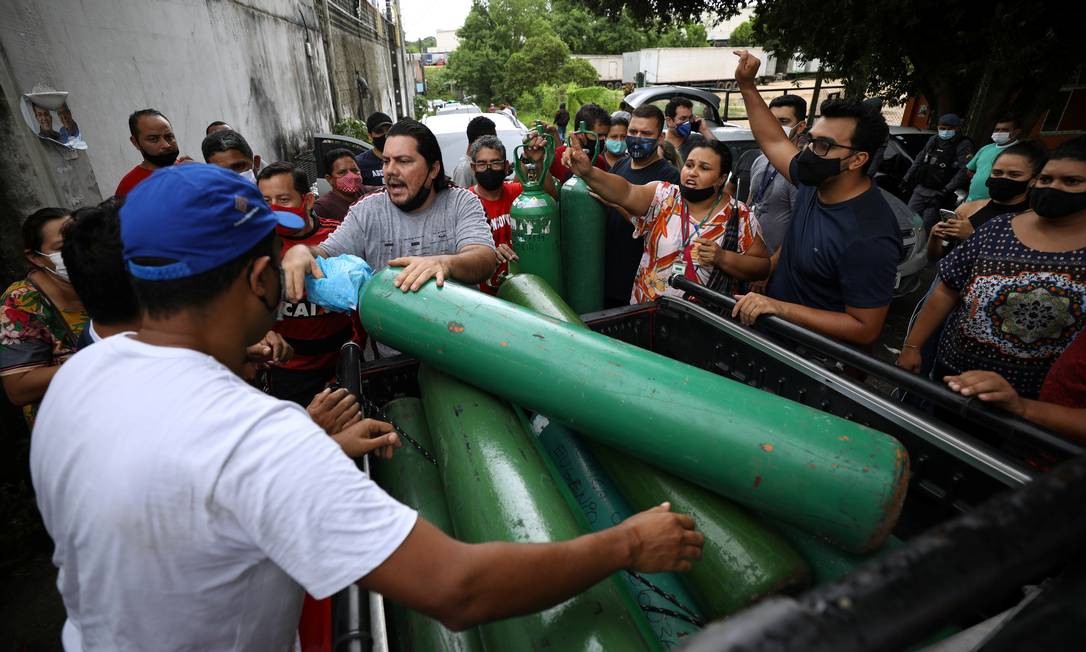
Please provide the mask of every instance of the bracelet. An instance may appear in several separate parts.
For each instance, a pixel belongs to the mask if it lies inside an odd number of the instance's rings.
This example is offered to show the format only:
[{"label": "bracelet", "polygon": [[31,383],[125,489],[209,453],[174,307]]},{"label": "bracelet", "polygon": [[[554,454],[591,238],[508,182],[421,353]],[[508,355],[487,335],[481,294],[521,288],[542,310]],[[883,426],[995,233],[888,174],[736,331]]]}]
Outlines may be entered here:
[{"label": "bracelet", "polygon": [[903,343],[903,348],[909,348],[918,349],[918,351],[921,347],[917,345],[907,344],[908,343],[904,344]]}]

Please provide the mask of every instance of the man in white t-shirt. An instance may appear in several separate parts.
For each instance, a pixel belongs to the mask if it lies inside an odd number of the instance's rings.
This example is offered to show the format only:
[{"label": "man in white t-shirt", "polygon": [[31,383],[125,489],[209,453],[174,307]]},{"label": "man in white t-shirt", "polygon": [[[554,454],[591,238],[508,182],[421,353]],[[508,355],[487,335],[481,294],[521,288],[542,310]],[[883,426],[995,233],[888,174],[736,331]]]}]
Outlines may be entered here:
[{"label": "man in white t-shirt", "polygon": [[[139,331],[111,336],[74,356],[56,375],[42,403],[32,438],[31,469],[40,511],[56,547],[57,582],[68,616],[62,637],[66,650],[289,650],[293,645],[304,589],[317,598],[325,598],[355,582],[458,628],[542,609],[573,596],[623,567],[645,572],[688,569],[704,543],[689,517],[667,512],[667,505],[644,512],[609,530],[560,543],[468,545],[449,538],[373,484],[299,406],[264,395],[238,377],[246,362],[246,344],[259,339],[273,324],[283,289],[274,226],[300,227],[296,215],[271,212],[255,186],[223,168],[195,163],[159,171],[132,191],[120,213],[124,256],[143,314]],[[365,419],[351,427],[362,451],[387,456],[400,442],[389,424]]]}]

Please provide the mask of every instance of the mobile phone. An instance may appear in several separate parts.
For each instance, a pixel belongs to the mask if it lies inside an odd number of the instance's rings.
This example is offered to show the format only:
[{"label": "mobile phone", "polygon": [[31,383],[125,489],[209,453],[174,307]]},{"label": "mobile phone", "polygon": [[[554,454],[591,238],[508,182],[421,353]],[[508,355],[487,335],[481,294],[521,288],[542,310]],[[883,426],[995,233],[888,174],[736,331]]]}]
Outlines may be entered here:
[{"label": "mobile phone", "polygon": [[955,211],[947,209],[939,209],[940,221],[944,223],[956,217]]}]

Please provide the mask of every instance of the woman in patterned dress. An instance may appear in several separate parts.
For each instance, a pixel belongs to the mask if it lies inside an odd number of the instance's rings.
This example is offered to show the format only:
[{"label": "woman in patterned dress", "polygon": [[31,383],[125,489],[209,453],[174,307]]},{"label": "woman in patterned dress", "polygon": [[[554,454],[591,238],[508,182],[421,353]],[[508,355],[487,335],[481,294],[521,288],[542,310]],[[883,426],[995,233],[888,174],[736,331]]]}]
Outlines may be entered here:
[{"label": "woman in patterned dress", "polygon": [[1031,211],[992,218],[942,260],[939,267],[939,280],[906,339],[897,364],[914,372],[920,368],[920,348],[945,319],[947,323],[940,338],[933,377],[938,382],[974,369],[998,373],[1023,397],[1036,399],[1049,368],[1086,325],[1086,138],[1081,137],[1061,145],[1050,157],[1030,194]]},{"label": "woman in patterned dress", "polygon": [[29,265],[26,277],[10,285],[0,298],[0,379],[10,401],[22,407],[28,424],[32,426],[36,409],[59,365],[75,352],[77,340],[88,319],[79,298],[70,283],[60,254],[63,241],[63,228],[70,219],[69,212],[59,208],[44,208],[28,216],[23,225],[24,254]]},{"label": "woman in patterned dress", "polygon": [[730,152],[720,141],[706,141],[692,148],[680,173],[679,186],[664,181],[635,186],[619,176],[593,168],[586,153],[577,146],[569,147],[564,163],[579,176],[601,200],[625,209],[634,228],[633,238],[644,236],[644,251],[634,282],[631,298],[633,304],[651,301],[662,295],[682,296],[681,292],[667,285],[668,278],[676,273],[721,292],[733,294],[741,290],[743,283],[767,278],[770,271],[770,254],[762,238],[757,221],[744,204],[731,196],[725,189],[732,163]]}]

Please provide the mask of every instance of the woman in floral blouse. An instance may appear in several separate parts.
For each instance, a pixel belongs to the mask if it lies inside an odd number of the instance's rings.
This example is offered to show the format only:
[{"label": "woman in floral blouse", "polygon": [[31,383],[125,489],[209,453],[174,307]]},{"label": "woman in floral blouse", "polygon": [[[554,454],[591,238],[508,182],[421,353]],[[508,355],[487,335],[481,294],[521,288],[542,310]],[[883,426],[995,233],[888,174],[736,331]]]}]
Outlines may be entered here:
[{"label": "woman in floral blouse", "polygon": [[62,228],[70,220],[69,211],[57,208],[44,208],[29,216],[23,224],[24,254],[29,265],[26,277],[10,285],[0,298],[0,380],[9,400],[16,405],[23,407],[28,424],[32,426],[36,409],[59,365],[74,353],[77,340],[88,319],[81,303],[68,278],[60,253],[63,241]]}]

